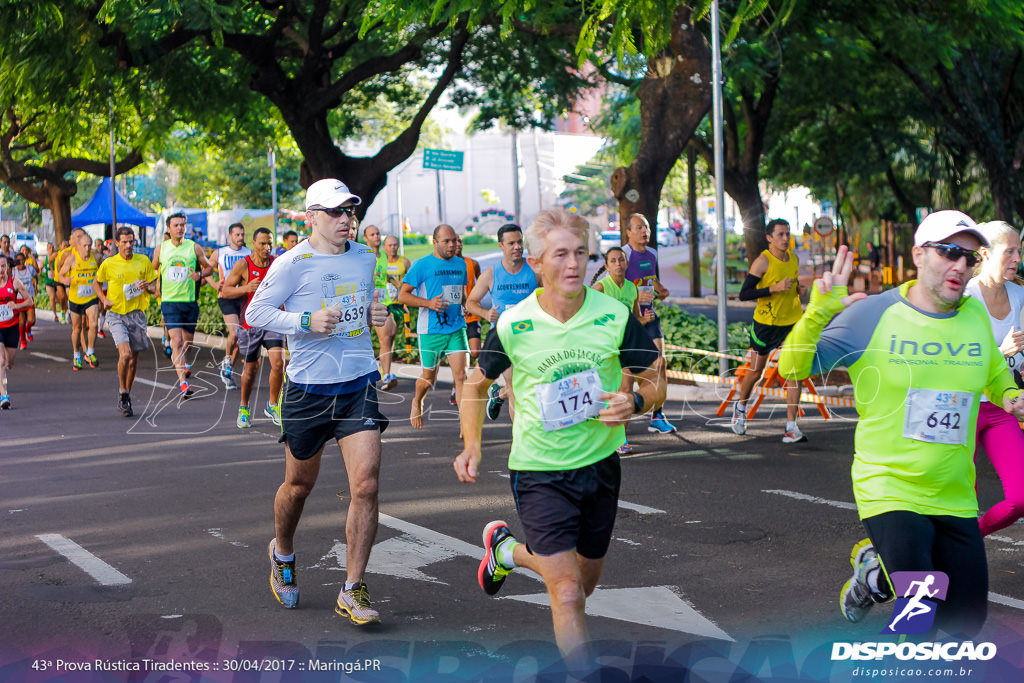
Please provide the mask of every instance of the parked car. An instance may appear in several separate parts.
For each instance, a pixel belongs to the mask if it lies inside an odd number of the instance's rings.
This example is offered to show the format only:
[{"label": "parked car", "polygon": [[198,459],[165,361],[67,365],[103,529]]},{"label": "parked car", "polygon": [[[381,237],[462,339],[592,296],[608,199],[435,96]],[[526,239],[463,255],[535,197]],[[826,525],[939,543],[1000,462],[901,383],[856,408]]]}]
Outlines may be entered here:
[{"label": "parked car", "polygon": [[33,233],[14,233],[11,237],[11,246],[13,251],[16,252],[20,250],[22,246],[27,245],[33,252],[38,253],[36,235]]},{"label": "parked car", "polygon": [[605,230],[600,233],[600,252],[602,256],[612,247],[621,246],[621,239],[620,232],[616,229],[611,230]]},{"label": "parked car", "polygon": [[665,247],[675,244],[675,232],[671,227],[659,225],[657,229],[657,242],[658,246]]}]

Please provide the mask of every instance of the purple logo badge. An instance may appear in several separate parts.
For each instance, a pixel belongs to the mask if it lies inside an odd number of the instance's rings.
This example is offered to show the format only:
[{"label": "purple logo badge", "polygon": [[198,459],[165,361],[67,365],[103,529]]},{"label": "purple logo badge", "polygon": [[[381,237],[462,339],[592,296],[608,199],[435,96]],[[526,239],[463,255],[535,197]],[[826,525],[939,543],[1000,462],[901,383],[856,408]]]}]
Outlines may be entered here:
[{"label": "purple logo badge", "polygon": [[949,581],[948,576],[942,571],[926,571],[924,572],[895,572],[889,575],[896,597],[891,620],[881,633],[890,635],[899,634],[911,635],[924,633],[931,629],[934,622],[937,601],[946,599]]}]

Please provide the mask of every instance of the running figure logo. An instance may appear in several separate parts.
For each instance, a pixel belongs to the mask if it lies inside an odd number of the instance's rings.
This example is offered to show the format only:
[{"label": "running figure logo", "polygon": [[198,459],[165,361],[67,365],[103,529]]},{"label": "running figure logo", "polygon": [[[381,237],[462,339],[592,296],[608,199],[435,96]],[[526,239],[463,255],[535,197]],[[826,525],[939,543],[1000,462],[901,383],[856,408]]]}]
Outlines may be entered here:
[{"label": "running figure logo", "polygon": [[895,572],[889,576],[896,594],[896,598],[890,622],[882,632],[884,634],[902,634],[911,635],[924,633],[930,630],[933,624],[938,600],[945,600],[949,582],[948,576],[943,572],[932,571],[928,572]]}]

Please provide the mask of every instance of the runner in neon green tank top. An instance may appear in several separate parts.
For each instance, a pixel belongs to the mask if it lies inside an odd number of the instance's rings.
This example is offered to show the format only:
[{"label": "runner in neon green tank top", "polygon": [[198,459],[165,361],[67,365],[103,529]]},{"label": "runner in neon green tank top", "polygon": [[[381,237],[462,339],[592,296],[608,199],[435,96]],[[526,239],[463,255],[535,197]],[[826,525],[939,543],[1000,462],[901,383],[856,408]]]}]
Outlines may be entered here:
[{"label": "runner in neon green tank top", "polygon": [[[379,344],[378,357],[382,379],[381,384],[382,390],[389,390],[397,386],[397,379],[391,372],[394,339],[397,334],[397,325],[393,317],[389,316],[384,326],[374,328]],[[381,249],[382,238],[379,228],[374,225],[369,225],[363,231],[363,242],[374,251],[376,258],[374,277],[377,302],[386,303],[388,286],[388,261],[387,256]]]},{"label": "runner in neon green tank top", "polygon": [[[628,309],[645,325],[655,320],[656,316],[653,308],[646,308],[642,314],[639,304],[639,292],[636,285],[625,277],[626,269],[628,261],[624,251],[619,247],[611,247],[605,254],[605,267],[595,275],[595,281],[600,274],[602,270],[607,270],[608,276],[591,283],[593,288],[607,294],[621,303]],[[626,442],[616,451],[621,455],[626,455],[634,452],[627,438]],[[624,385],[620,389],[625,391],[631,388]]]},{"label": "runner in neon green tank top", "polygon": [[190,352],[199,316],[199,307],[196,301],[196,282],[212,274],[213,269],[201,247],[192,241],[184,239],[186,220],[184,213],[170,215],[167,220],[169,239],[156,247],[152,259],[154,270],[160,275],[157,295],[161,300],[161,311],[172,349],[172,360],[178,376],[179,390],[183,398],[190,398],[192,393],[188,380],[191,375]]},{"label": "runner in neon green tank top", "polygon": [[785,378],[799,379],[841,365],[847,367],[856,390],[858,415],[852,476],[857,509],[870,538],[855,545],[851,557],[854,573],[843,589],[839,603],[846,619],[860,621],[873,604],[894,596],[885,572],[944,572],[949,578],[949,592],[936,608],[935,625],[954,637],[976,634],[986,618],[988,579],[985,551],[977,519],[974,455],[976,422],[981,394],[1019,418],[1024,417],[1024,404],[991,332],[987,311],[979,300],[961,297],[984,238],[970,218],[958,211],[940,211],[927,216],[917,230],[912,255],[920,278],[866,300],[862,293],[846,296],[853,261],[845,246],[839,250],[833,270],[816,283],[808,309],[785,342],[778,367]]},{"label": "runner in neon green tank top", "polygon": [[[493,521],[484,528],[485,555],[478,571],[478,581],[485,592],[494,596],[514,566],[524,566],[540,574],[549,589],[557,646],[573,666],[590,661],[585,645],[588,639],[582,596],[590,595],[598,583],[611,534],[618,499],[619,465],[615,449],[624,442],[624,422],[664,400],[665,386],[659,372],[660,354],[643,326],[616,301],[583,285],[588,258],[587,223],[561,208],[541,212],[525,233],[530,265],[541,274],[543,286],[503,313],[489,333],[476,370],[466,386],[466,400],[460,406],[465,446],[453,465],[461,482],[474,482],[479,475],[484,399],[492,382],[508,367],[513,367],[513,384],[518,406],[509,463],[512,484],[525,534],[523,544],[512,537],[506,522]],[[625,374],[638,381],[640,392],[619,392]]]}]

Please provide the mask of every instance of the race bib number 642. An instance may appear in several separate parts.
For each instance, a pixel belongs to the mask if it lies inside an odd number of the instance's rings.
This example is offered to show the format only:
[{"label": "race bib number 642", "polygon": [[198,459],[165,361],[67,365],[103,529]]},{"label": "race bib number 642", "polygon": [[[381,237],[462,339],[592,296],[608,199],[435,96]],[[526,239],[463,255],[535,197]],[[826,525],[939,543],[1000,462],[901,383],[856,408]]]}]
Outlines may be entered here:
[{"label": "race bib number 642", "polygon": [[910,388],[907,393],[905,405],[904,437],[928,443],[955,445],[965,445],[968,437],[974,438],[974,434],[969,434],[969,423],[975,395],[971,392],[959,391],[960,392]]}]

